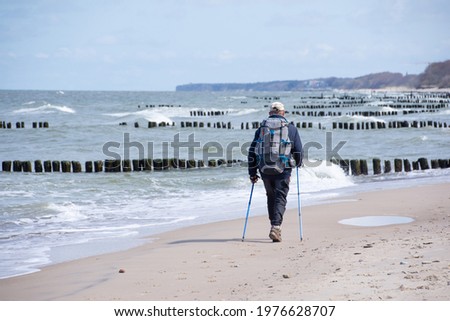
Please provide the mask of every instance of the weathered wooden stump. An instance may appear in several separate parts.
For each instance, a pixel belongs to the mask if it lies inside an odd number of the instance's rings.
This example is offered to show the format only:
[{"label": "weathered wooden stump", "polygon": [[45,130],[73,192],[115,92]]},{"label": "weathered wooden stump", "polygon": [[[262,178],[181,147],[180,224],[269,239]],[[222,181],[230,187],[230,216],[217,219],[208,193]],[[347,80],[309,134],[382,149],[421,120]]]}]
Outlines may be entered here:
[{"label": "weathered wooden stump", "polygon": [[144,159],[144,163],[143,168],[145,171],[151,171],[153,167],[153,163],[152,159]]},{"label": "weathered wooden stump", "polygon": [[174,158],[170,158],[172,159],[169,159],[169,165],[170,167],[175,169],[179,167],[179,163],[178,159]]},{"label": "weathered wooden stump", "polygon": [[397,172],[402,172],[402,160],[400,159],[394,159],[394,171]]},{"label": "weathered wooden stump", "polygon": [[46,160],[45,162],[44,160],[44,171],[47,172],[52,172],[52,162],[50,160]]},{"label": "weathered wooden stump", "polygon": [[439,164],[440,168],[444,169],[449,167],[449,161],[446,159],[439,159]]},{"label": "weathered wooden stump", "polygon": [[192,168],[196,168],[196,161],[191,159],[187,161],[187,168],[191,169]]},{"label": "weathered wooden stump", "polygon": [[23,172],[32,172],[32,166],[31,161],[24,161],[23,160],[22,165]]},{"label": "weathered wooden stump", "polygon": [[180,169],[186,169],[187,167],[187,161],[184,159],[179,159],[178,161],[178,165]]},{"label": "weathered wooden stump", "polygon": [[122,171],[125,172],[130,172],[132,170],[131,161],[132,160],[126,159],[122,161]]},{"label": "weathered wooden stump", "polygon": [[438,169],[439,167],[439,160],[435,159],[433,160],[431,160],[431,168],[434,169]]},{"label": "weathered wooden stump", "polygon": [[52,161],[52,171],[55,172],[60,172],[60,168],[61,164],[60,161]]},{"label": "weathered wooden stump", "polygon": [[18,160],[14,160],[13,163],[13,171],[16,172],[21,172],[22,170],[22,162]]},{"label": "weathered wooden stump", "polygon": [[384,173],[390,173],[392,169],[391,168],[391,164],[390,160],[385,160],[384,163]]},{"label": "weathered wooden stump", "polygon": [[91,161],[86,161],[85,164],[85,172],[88,173],[92,173],[93,171],[93,162]]},{"label": "weathered wooden stump", "polygon": [[120,172],[121,170],[121,162],[119,158],[119,160],[113,159],[108,159],[106,160],[105,161],[105,172]]},{"label": "weathered wooden stump", "polygon": [[360,160],[352,159],[354,160],[350,160],[350,165],[351,171],[353,176],[357,176],[361,175],[361,167]]},{"label": "weathered wooden stump", "polygon": [[133,171],[141,171],[143,167],[143,162],[142,164],[141,160],[137,159],[133,159],[132,162]]},{"label": "weathered wooden stump", "polygon": [[40,173],[43,172],[43,166],[41,160],[35,160],[34,163],[35,171],[36,173]]},{"label": "weathered wooden stump", "polygon": [[3,161],[2,164],[2,171],[9,172],[11,172],[12,164],[12,162],[10,161]]},{"label": "weathered wooden stump", "polygon": [[411,170],[411,164],[409,160],[408,159],[404,159],[403,162],[405,172],[410,172]]},{"label": "weathered wooden stump", "polygon": [[61,164],[61,169],[63,173],[66,173],[71,172],[71,162],[69,161],[62,161]]},{"label": "weathered wooden stump", "polygon": [[103,172],[103,161],[101,160],[97,161],[94,161],[94,170],[96,173],[99,172]]},{"label": "weathered wooden stump", "polygon": [[82,172],[82,167],[80,162],[78,161],[72,161],[72,165],[73,173],[78,173]]},{"label": "weathered wooden stump", "polygon": [[373,161],[373,169],[374,175],[378,175],[381,174],[381,160],[377,158],[374,158]]},{"label": "weathered wooden stump", "polygon": [[362,160],[361,158],[360,162],[361,174],[364,175],[368,175],[368,169],[367,160]]},{"label": "weathered wooden stump", "polygon": [[428,170],[429,168],[429,166],[427,158],[419,158],[418,161],[421,169],[424,170]]},{"label": "weathered wooden stump", "polygon": [[153,166],[154,170],[162,170],[163,168],[163,163],[162,159],[154,159],[153,162]]}]

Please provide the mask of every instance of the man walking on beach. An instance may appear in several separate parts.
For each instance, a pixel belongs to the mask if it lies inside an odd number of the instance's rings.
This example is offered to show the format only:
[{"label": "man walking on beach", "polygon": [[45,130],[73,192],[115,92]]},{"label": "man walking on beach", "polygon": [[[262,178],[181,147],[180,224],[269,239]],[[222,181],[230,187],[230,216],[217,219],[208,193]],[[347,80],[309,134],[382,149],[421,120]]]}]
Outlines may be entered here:
[{"label": "man walking on beach", "polygon": [[257,168],[259,171],[266,191],[268,212],[271,225],[269,236],[274,242],[281,242],[281,227],[286,207],[288,193],[291,173],[294,166],[301,167],[303,156],[302,143],[297,129],[293,123],[289,123],[284,116],[285,110],[283,103],[275,102],[270,106],[269,117],[261,123],[261,125],[256,132],[249,150],[248,159],[248,171],[250,179],[253,184],[258,181]]}]

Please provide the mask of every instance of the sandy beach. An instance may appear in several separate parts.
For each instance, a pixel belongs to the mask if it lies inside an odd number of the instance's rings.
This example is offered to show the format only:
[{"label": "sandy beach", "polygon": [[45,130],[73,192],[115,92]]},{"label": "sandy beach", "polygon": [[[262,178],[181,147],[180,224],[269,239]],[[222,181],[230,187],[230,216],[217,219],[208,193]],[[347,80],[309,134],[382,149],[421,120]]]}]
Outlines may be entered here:
[{"label": "sandy beach", "polygon": [[[283,243],[273,243],[268,237],[269,225],[266,215],[251,212],[245,242],[241,241],[244,219],[221,222],[182,229],[155,236],[147,244],[125,251],[91,257],[49,266],[36,273],[0,280],[0,300],[226,300],[450,300],[450,184],[434,184],[394,190],[381,190],[338,199],[333,203],[302,208],[304,240],[299,242],[298,214],[296,209],[287,212],[283,226]],[[388,216],[406,216],[414,219],[413,223],[371,227],[350,226],[337,223],[342,219],[373,215]]]}]

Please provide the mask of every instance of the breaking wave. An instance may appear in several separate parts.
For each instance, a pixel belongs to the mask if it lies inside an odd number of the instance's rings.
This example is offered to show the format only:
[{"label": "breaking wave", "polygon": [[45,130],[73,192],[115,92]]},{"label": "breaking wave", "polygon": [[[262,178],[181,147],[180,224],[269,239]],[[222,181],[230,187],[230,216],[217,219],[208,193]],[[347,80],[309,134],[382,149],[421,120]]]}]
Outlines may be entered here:
[{"label": "breaking wave", "polygon": [[23,108],[13,111],[14,114],[47,114],[59,112],[73,114],[77,112],[73,109],[69,107],[65,106],[61,106],[49,104],[47,104],[37,107],[27,108]]},{"label": "breaking wave", "polygon": [[124,122],[134,122],[151,121],[159,123],[163,122],[171,124],[173,123],[172,119],[158,112],[151,110],[141,110],[143,111],[132,112],[114,113],[104,114],[108,116],[116,117],[119,121]]}]

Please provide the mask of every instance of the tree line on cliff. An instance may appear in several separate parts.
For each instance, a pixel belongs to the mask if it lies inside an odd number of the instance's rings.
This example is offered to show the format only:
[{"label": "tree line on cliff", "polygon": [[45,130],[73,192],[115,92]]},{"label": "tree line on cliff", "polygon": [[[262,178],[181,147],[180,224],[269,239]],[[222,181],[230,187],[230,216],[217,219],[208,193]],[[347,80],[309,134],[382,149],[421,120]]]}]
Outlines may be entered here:
[{"label": "tree line on cliff", "polygon": [[450,59],[443,62],[430,63],[423,73],[416,75],[403,75],[400,73],[384,72],[376,73],[354,78],[343,78],[333,77],[305,80],[294,80],[248,83],[200,83],[180,85],[176,87],[176,91],[233,91],[237,90],[250,91],[292,91],[318,89],[341,89],[345,90],[368,89],[381,89],[391,87],[402,87],[410,89],[437,88],[450,88]]}]

